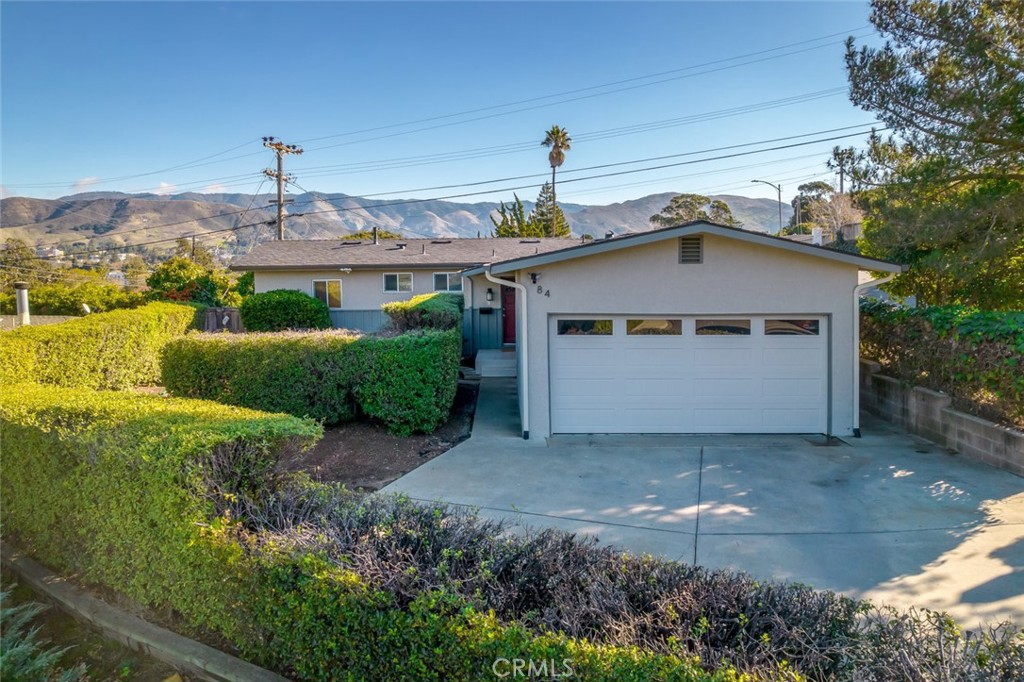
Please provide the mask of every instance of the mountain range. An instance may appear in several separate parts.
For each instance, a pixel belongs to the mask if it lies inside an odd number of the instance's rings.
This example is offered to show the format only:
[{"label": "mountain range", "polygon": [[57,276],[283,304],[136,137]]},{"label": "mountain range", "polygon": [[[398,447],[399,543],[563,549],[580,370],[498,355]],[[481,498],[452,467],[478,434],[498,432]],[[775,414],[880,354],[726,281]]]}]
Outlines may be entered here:
[{"label": "mountain range", "polygon": [[[17,237],[31,244],[56,245],[88,244],[93,247],[151,244],[160,249],[167,239],[213,232],[224,238],[210,238],[206,244],[221,243],[229,252],[247,249],[254,240],[271,239],[275,228],[265,223],[275,220],[274,195],[180,193],[171,195],[87,192],[54,199],[11,197],[0,201],[0,238]],[[485,237],[494,229],[490,219],[500,205],[495,202],[461,203],[448,201],[407,199],[373,200],[342,194],[307,193],[287,196],[286,238],[300,239],[335,238],[374,226],[410,237]],[[624,202],[605,205],[560,204],[575,235],[603,236],[609,231],[619,234],[651,230],[650,217],[662,210],[677,193],[659,193]],[[775,233],[779,225],[778,201],[730,195],[715,195],[728,204],[745,229]],[[783,204],[783,220],[788,220],[793,208]],[[523,202],[528,211],[533,209],[533,202]]]}]

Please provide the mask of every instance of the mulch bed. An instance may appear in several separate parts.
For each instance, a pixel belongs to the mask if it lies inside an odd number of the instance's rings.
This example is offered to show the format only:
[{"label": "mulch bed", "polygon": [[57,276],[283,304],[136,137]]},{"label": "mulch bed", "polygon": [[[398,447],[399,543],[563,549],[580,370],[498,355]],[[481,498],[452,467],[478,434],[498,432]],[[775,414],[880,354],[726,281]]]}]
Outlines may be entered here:
[{"label": "mulch bed", "polygon": [[315,480],[341,483],[353,490],[368,492],[376,491],[437,456],[469,437],[480,384],[474,381],[460,381],[449,420],[431,435],[419,434],[404,438],[392,435],[381,425],[369,422],[355,422],[327,428],[323,438],[314,448],[283,461],[282,466],[289,471],[305,471]]}]

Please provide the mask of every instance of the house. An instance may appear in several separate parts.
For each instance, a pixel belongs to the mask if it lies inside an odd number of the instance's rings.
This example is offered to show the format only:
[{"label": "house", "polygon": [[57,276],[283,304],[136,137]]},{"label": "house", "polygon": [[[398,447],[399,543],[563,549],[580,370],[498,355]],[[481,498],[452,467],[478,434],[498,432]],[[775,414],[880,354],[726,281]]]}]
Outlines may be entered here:
[{"label": "house", "polygon": [[514,357],[523,438],[576,433],[820,433],[843,436],[859,433],[859,294],[882,280],[858,281],[860,271],[899,273],[901,265],[772,236],[703,222],[694,223],[594,241],[491,239],[271,242],[259,246],[231,267],[255,272],[256,292],[280,288],[302,289],[328,302],[335,325],[372,331],[383,325],[380,303],[432,291],[462,291],[465,301],[464,336],[466,353],[502,353]]},{"label": "house", "polygon": [[[255,293],[278,289],[293,289],[303,291],[328,303],[333,326],[369,332],[377,331],[385,325],[386,318],[380,308],[383,303],[411,298],[415,295],[439,291],[461,293],[464,287],[463,270],[483,264],[546,253],[578,244],[576,240],[556,239],[481,238],[477,239],[399,239],[271,241],[257,245],[250,253],[233,260],[231,270],[254,272]],[[511,289],[505,291],[491,286],[492,300],[486,300],[486,292],[481,294],[482,306],[467,310],[465,325],[466,353],[470,354],[481,348],[501,348],[504,343],[514,344],[515,338],[515,298]]]},{"label": "house", "polygon": [[859,293],[880,280],[858,283],[859,271],[899,273],[901,265],[702,221],[489,263],[464,272],[467,309],[477,316],[494,302],[514,296],[514,333],[504,339],[516,343],[521,424],[524,438],[576,433],[821,433],[842,436],[859,434]]},{"label": "house", "polygon": [[106,275],[106,279],[111,282],[124,287],[127,283],[127,279],[123,271],[119,270],[109,270]]}]

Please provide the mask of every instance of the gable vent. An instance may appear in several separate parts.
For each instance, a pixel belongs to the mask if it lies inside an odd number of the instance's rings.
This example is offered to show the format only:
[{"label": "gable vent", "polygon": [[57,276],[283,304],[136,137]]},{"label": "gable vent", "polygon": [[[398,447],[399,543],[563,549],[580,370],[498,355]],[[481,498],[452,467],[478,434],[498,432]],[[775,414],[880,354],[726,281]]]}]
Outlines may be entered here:
[{"label": "gable vent", "polygon": [[696,235],[679,238],[679,264],[702,264],[702,235]]}]

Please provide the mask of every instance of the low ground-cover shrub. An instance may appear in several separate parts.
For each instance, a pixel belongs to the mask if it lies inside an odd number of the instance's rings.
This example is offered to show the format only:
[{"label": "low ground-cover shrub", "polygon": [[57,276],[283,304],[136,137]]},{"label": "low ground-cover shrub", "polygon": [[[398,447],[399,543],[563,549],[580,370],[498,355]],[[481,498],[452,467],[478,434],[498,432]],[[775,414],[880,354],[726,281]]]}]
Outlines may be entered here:
[{"label": "low ground-cover shrub", "polygon": [[249,296],[242,301],[239,312],[243,324],[248,331],[257,332],[272,332],[293,329],[326,329],[331,327],[329,309],[324,302],[297,290],[279,289]]},{"label": "low ground-cover shrub", "polygon": [[85,679],[85,671],[83,667],[63,671],[58,664],[68,648],[51,647],[48,642],[39,638],[38,626],[32,624],[36,617],[49,607],[39,603],[30,602],[10,606],[10,591],[5,588],[0,594],[0,678],[7,682],[78,682]]},{"label": "low ground-cover shrub", "polygon": [[867,301],[862,304],[861,349],[863,357],[878,361],[889,375],[907,382],[947,393],[959,408],[986,418],[1012,423],[1024,428],[1024,311],[997,312],[973,310],[960,306],[904,308],[877,301]]},{"label": "low ground-cover shrub", "polygon": [[216,335],[194,334],[173,341],[166,346],[162,360],[162,382],[171,394],[314,418],[330,424],[347,421],[360,413],[382,421],[397,434],[432,431],[446,421],[456,392],[461,348],[460,329],[445,331],[424,331],[393,337],[362,337],[340,332]]},{"label": "low ground-cover shrub", "polygon": [[[31,314],[42,315],[64,315],[77,316],[83,314],[83,304],[88,306],[92,313],[106,312],[117,309],[136,308],[146,303],[145,295],[139,292],[130,291],[119,285],[94,282],[85,282],[74,286],[62,283],[46,284],[29,288],[29,309]],[[14,291],[0,293],[0,314],[11,315],[16,314],[16,295]]]},{"label": "low ground-cover shrub", "polygon": [[22,327],[0,334],[0,384],[8,385],[25,381],[100,389],[125,389],[133,386],[155,383],[159,378],[159,359],[162,346],[173,338],[182,335],[196,322],[197,308],[188,305],[164,303],[152,303],[140,308],[100,313],[54,325],[39,327]]},{"label": "low ground-cover shrub", "polygon": [[450,329],[460,327],[462,319],[464,300],[461,295],[445,293],[431,293],[416,296],[404,301],[396,301],[383,304],[381,308],[388,317],[393,328],[402,332],[414,329]]}]

